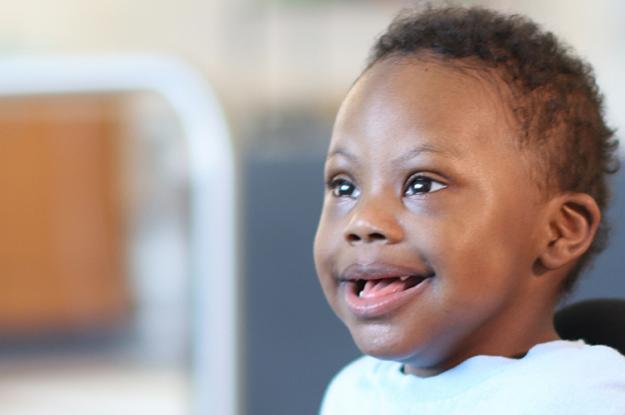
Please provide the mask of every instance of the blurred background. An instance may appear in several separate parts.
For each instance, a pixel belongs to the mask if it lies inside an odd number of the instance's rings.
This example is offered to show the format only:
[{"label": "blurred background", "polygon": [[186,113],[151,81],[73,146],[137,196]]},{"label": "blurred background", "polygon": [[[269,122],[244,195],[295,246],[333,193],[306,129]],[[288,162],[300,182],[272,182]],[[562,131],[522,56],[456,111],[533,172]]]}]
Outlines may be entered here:
[{"label": "blurred background", "polygon": [[[254,415],[311,414],[317,412],[324,388],[335,372],[358,354],[348,334],[328,308],[317,283],[312,260],[312,241],[321,204],[323,159],[335,113],[345,93],[362,68],[369,48],[399,9],[413,3],[399,0],[142,0],[128,1],[27,0],[3,3],[0,22],[0,96],[0,414],[44,414],[245,414]],[[567,41],[594,66],[611,125],[625,132],[625,3],[618,1],[454,1],[527,14]],[[37,87],[37,77],[50,78],[48,71],[80,72],[71,62],[96,60],[102,75],[119,60],[148,55],[185,68],[210,89],[196,91],[221,104],[201,111],[191,105],[178,105],[190,87],[176,84],[187,79],[146,73],[162,86],[132,88],[131,81],[122,88],[90,87],[88,75],[75,88]],[[608,215],[614,222],[611,244],[570,300],[625,296],[625,265],[621,259],[625,243],[625,173],[613,178],[617,191]],[[218,205],[230,203],[215,191],[199,212],[194,207],[210,187],[196,186],[203,171],[196,163],[223,158],[234,169],[211,181],[231,188],[237,197],[230,236],[204,225],[202,215],[219,214]],[[188,111],[218,121],[205,137],[206,158],[199,157],[191,144]],[[209,261],[229,260],[232,248],[237,255],[221,274]],[[37,65],[37,59],[60,59],[64,66]],[[233,300],[222,308],[211,307],[220,296]],[[219,325],[227,342],[204,326]],[[222,406],[211,406],[211,399],[227,396]],[[24,67],[11,64],[26,57]],[[211,237],[197,236],[201,228]]]}]

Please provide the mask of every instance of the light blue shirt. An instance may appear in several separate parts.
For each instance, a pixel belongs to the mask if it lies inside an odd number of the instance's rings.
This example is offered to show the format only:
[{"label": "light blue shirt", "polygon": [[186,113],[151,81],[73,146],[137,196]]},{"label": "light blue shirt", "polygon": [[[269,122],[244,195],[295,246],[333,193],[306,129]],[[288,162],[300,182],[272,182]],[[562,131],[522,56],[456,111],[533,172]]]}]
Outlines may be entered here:
[{"label": "light blue shirt", "polygon": [[320,415],[482,415],[486,414],[513,415],[625,415],[625,358],[613,349],[603,346],[589,346],[580,341],[573,342],[560,340],[536,345],[521,359],[492,356],[474,356],[455,367],[435,376],[424,378],[402,374],[400,363],[380,360],[366,356],[353,362],[336,375],[326,391]]}]

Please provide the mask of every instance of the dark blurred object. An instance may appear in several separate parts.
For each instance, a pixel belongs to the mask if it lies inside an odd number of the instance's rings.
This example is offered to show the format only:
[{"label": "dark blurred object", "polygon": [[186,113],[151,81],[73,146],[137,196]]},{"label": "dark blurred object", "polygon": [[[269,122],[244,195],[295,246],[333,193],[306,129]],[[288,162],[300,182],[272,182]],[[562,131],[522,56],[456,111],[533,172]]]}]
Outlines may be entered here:
[{"label": "dark blurred object", "polygon": [[555,326],[557,331],[563,339],[570,340],[582,339],[587,343],[593,345],[607,345],[625,355],[625,300],[615,299],[596,299],[576,303],[568,306],[559,311],[555,317]]}]

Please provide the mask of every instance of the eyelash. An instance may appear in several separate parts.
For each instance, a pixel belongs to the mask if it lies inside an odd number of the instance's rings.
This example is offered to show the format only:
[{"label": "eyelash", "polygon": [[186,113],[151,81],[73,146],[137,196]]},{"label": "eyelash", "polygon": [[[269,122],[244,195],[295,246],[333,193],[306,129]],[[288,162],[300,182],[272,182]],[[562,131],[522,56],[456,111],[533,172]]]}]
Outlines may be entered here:
[{"label": "eyelash", "polygon": [[[433,178],[429,176],[422,174],[417,174],[412,176],[408,179],[403,193],[407,196],[414,196],[420,194],[433,193],[444,189],[448,186],[441,181]],[[416,193],[408,194],[412,183],[416,183],[418,181],[427,183],[428,187],[427,191],[420,193]],[[432,190],[433,187],[436,190]]]},{"label": "eyelash", "polygon": [[[404,188],[404,195],[409,197],[422,194],[433,193],[444,189],[448,186],[441,181],[420,173],[412,176],[408,179]],[[339,198],[346,197],[354,199],[358,197],[360,193],[360,191],[354,183],[349,179],[342,177],[338,177],[331,179],[328,183],[328,187],[332,192],[333,196]],[[412,190],[412,186],[418,183],[428,188],[422,192]],[[341,194],[341,190],[351,193],[352,194]],[[433,187],[436,190],[432,190]],[[358,193],[355,196],[354,193]]]},{"label": "eyelash", "polygon": [[[332,179],[328,183],[328,187],[332,192],[333,196],[339,198],[344,197],[355,198],[359,195],[359,190],[352,181],[346,178],[342,177],[337,177]],[[352,188],[352,191],[357,191],[358,195],[343,195],[339,193],[342,186],[348,186]]]}]

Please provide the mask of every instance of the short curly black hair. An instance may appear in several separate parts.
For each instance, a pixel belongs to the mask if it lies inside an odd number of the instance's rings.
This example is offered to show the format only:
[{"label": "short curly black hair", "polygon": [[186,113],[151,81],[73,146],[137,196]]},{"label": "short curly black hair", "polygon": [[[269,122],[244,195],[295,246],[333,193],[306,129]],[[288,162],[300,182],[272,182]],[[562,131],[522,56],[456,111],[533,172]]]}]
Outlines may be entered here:
[{"label": "short curly black hair", "polygon": [[[519,143],[531,152],[534,175],[540,187],[550,194],[566,191],[587,193],[593,197],[603,212],[610,196],[605,175],[615,173],[619,167],[616,151],[618,144],[613,130],[606,125],[603,113],[603,101],[590,66],[574,54],[551,33],[545,31],[527,18],[519,15],[506,15],[479,7],[448,7],[438,8],[427,6],[423,8],[403,11],[379,38],[373,48],[365,71],[379,61],[394,57],[411,57],[440,60],[446,64],[467,66],[493,74],[509,87],[512,99],[508,100],[519,126]],[[562,288],[563,293],[571,291],[583,268],[606,246],[608,227],[603,219],[593,243],[564,281]]]}]

